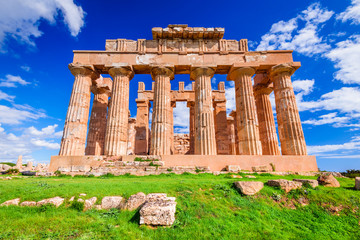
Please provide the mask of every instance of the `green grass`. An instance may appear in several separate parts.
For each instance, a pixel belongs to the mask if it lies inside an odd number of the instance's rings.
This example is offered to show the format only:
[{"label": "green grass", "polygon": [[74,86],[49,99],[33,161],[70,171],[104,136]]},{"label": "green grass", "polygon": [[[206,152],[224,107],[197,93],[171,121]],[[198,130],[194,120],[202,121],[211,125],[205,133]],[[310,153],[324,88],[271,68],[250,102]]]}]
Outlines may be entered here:
[{"label": "green grass", "polygon": [[[354,184],[354,179],[339,179],[342,188],[325,188],[321,186],[315,189],[309,188],[296,191],[285,194],[282,190],[265,186],[257,196],[243,196],[233,188],[233,182],[238,181],[261,181],[265,182],[270,179],[316,178],[297,176],[272,176],[268,174],[256,174],[257,179],[234,179],[227,175],[214,176],[210,174],[202,174],[196,175],[190,174],[176,175],[171,173],[166,175],[137,177],[131,175],[115,177],[111,175],[100,177],[53,177],[49,178],[33,177],[23,177],[5,181],[0,181],[0,203],[20,196],[22,201],[29,200],[38,201],[45,198],[59,196],[68,198],[87,192],[87,198],[97,196],[99,204],[103,196],[120,195],[126,197],[141,191],[145,193],[166,193],[177,198],[176,223],[171,227],[163,227],[153,228],[138,225],[139,217],[136,211],[103,210],[99,211],[93,210],[85,212],[79,211],[79,207],[69,207],[61,206],[57,209],[49,206],[39,207],[0,207],[0,239],[360,239],[360,232],[359,223],[360,191],[353,190]],[[301,198],[306,198],[310,200],[308,206],[302,206],[296,202]],[[275,194],[281,196],[281,201],[276,201],[271,197]],[[341,211],[337,213],[331,210],[335,207],[342,207]]]}]

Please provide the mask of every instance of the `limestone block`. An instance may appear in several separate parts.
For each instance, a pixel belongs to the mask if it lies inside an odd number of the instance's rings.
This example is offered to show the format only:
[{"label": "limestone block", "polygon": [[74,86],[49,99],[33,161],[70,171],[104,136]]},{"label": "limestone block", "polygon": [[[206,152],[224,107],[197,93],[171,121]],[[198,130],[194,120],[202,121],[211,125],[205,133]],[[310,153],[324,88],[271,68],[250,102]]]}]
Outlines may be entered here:
[{"label": "limestone block", "polygon": [[246,178],[257,178],[255,176],[251,175],[245,175]]},{"label": "limestone block", "polygon": [[242,176],[238,175],[231,175],[232,178],[242,178]]},{"label": "limestone block", "polygon": [[261,190],[264,186],[263,182],[249,181],[238,181],[240,182],[235,182],[234,184],[237,189],[241,191],[242,194],[247,195],[254,195]]},{"label": "limestone block", "polygon": [[156,171],[157,169],[157,167],[155,166],[149,166],[145,168],[145,171]]},{"label": "limestone block", "polygon": [[56,197],[42,200],[38,202],[37,201],[37,206],[39,206],[49,204],[56,205],[54,206],[58,207],[64,202],[64,198],[58,197],[58,196]]},{"label": "limestone block", "polygon": [[107,196],[102,199],[101,206],[102,209],[110,209],[115,208],[119,209],[123,206],[124,202],[124,198],[120,196]]},{"label": "limestone block", "polygon": [[144,204],[146,200],[146,195],[142,192],[140,192],[136,194],[130,196],[126,203],[124,207],[124,209],[131,211],[138,209],[138,208]]},{"label": "limestone block", "polygon": [[355,188],[356,190],[360,190],[360,177],[356,177],[355,180]]},{"label": "limestone block", "polygon": [[38,204],[34,201],[25,201],[21,203],[20,206],[35,206]]},{"label": "limestone block", "polygon": [[314,188],[318,186],[319,185],[317,180],[305,179],[293,179],[293,181],[300,182],[304,184],[304,183],[308,183],[310,185]]},{"label": "limestone block", "polygon": [[232,172],[237,172],[241,171],[241,167],[238,165],[227,165],[226,168],[227,171]]},{"label": "limestone block", "polygon": [[255,172],[270,172],[270,171],[269,167],[265,165],[260,165],[262,166],[256,166],[252,167],[252,170]]},{"label": "limestone block", "polygon": [[97,199],[96,197],[92,197],[92,198],[85,200],[84,205],[84,209],[85,211],[90,209],[93,208],[94,204],[96,203]]},{"label": "limestone block", "polygon": [[59,166],[58,171],[63,172],[65,172],[66,173],[71,171],[71,168],[67,167],[60,167]]},{"label": "limestone block", "polygon": [[12,167],[8,166],[10,165],[4,164],[2,166],[2,171],[6,171],[10,169]]},{"label": "limestone block", "polygon": [[156,225],[169,226],[173,224],[175,220],[176,204],[175,198],[171,197],[166,197],[166,194],[149,194],[147,200],[142,207],[140,211],[140,224],[152,225]]},{"label": "limestone block", "polygon": [[90,166],[84,165],[86,166],[72,166],[71,169],[72,172],[86,172],[90,171],[91,167],[90,169]]},{"label": "limestone block", "polygon": [[18,206],[20,202],[20,198],[16,198],[16,199],[9,200],[1,204],[0,206],[8,206],[13,205]]},{"label": "limestone block", "polygon": [[340,184],[331,173],[324,173],[320,175],[317,180],[318,181],[320,185],[322,185],[326,187],[340,187]]},{"label": "limestone block", "polygon": [[276,180],[269,180],[266,185],[279,187],[287,193],[291,191],[292,190],[297,189],[302,187],[302,183],[300,182],[291,181],[283,179],[280,179]]}]

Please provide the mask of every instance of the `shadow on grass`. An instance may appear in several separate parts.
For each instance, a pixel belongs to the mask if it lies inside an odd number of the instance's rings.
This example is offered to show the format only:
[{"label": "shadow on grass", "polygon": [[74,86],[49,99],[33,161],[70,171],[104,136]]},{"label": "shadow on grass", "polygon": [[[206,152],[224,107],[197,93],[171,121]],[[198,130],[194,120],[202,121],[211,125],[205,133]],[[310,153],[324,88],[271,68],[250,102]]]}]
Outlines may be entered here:
[{"label": "shadow on grass", "polygon": [[132,218],[131,218],[129,222],[139,224],[140,220],[140,210],[136,210],[136,212]]}]

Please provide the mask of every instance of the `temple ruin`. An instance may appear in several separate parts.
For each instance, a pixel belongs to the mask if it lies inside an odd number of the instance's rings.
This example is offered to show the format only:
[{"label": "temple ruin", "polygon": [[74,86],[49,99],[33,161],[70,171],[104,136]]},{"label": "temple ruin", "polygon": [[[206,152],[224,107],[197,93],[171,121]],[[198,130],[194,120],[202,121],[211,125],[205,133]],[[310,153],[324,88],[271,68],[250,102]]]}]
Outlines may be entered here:
[{"label": "temple ruin", "polygon": [[[189,27],[185,25],[170,25],[166,28],[152,28],[153,40],[140,39],[136,40],[121,39],[106,40],[105,51],[74,51],[73,63],[69,64],[69,68],[75,79],[66,118],[59,156],[52,156],[50,169],[54,171],[63,167],[80,166],[98,167],[102,161],[133,161],[136,156],[155,156],[164,162],[164,166],[206,166],[212,171],[220,171],[230,165],[236,165],[248,171],[257,166],[275,166],[277,171],[317,171],[316,157],[307,155],[305,140],[290,76],[302,65],[293,61],[291,50],[249,51],[247,39],[235,40],[223,40],[224,28]],[[139,82],[136,101],[137,107],[136,119],[129,118],[129,83],[135,74],[151,74],[153,85],[150,90],[145,90],[144,82]],[[235,81],[236,109],[227,117],[226,110],[225,83],[220,81],[217,89],[211,89],[211,79],[215,74],[227,74],[227,81]],[[174,135],[173,110],[177,102],[186,102],[190,113],[189,126],[189,134]],[[191,90],[184,90],[184,83],[180,81],[178,90],[171,90],[171,81],[179,74],[189,74],[193,85]],[[275,95],[277,128],[269,96],[273,91]],[[150,129],[149,120],[150,101],[154,104]],[[89,120],[91,93],[94,96]],[[109,74],[112,78],[103,78],[100,74]]]}]

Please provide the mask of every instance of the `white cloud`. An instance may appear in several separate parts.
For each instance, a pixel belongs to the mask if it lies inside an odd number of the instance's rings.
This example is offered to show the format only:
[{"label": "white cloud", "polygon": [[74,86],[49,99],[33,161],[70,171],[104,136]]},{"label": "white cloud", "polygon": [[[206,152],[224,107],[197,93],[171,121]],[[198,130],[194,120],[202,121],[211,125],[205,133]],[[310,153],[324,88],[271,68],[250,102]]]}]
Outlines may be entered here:
[{"label": "white cloud", "polygon": [[173,114],[174,118],[173,117],[174,129],[174,133],[188,133],[189,131],[189,109],[186,102],[178,102],[177,101],[176,106],[173,110]]},{"label": "white cloud", "polygon": [[49,149],[53,149],[55,150],[60,148],[60,144],[59,143],[49,142],[44,140],[36,139],[31,139],[31,143],[35,146],[48,148]]},{"label": "white cloud", "polygon": [[22,65],[24,66],[21,66],[21,69],[27,72],[28,72],[32,69],[28,66],[26,65]]},{"label": "white cloud", "polygon": [[[334,13],[334,12],[321,7],[320,3],[315,3],[310,5],[307,9],[301,12],[298,16],[287,21],[280,21],[272,25],[270,31],[266,34],[262,36],[261,41],[256,50],[260,51],[265,50],[287,49],[294,50],[307,56],[311,56],[325,52],[332,47],[326,43],[324,43],[322,37],[319,36],[319,32],[322,28],[322,24],[330,19]],[[302,23],[304,26],[300,27]]]},{"label": "white cloud", "polygon": [[335,79],[339,80],[346,84],[357,83],[355,84],[360,84],[360,70],[359,66],[360,60],[360,35],[351,35],[347,40],[337,43],[335,48],[326,54],[326,57],[335,62],[335,67],[339,69],[335,74]]},{"label": "white cloud", "polygon": [[16,97],[14,96],[9,95],[4,92],[3,93],[0,89],[0,100],[4,100],[9,102],[13,102],[14,98]]},{"label": "white cloud", "polygon": [[292,82],[293,87],[295,92],[299,92],[303,95],[307,95],[313,91],[315,80],[313,79],[311,80],[296,80]]},{"label": "white cloud", "polygon": [[350,21],[351,21],[352,24],[360,24],[360,0],[352,0],[352,2],[350,6],[343,12],[337,15],[336,19],[337,19],[343,22]]},{"label": "white cloud", "polygon": [[234,82],[232,81],[227,83],[229,83],[229,86],[225,86],[225,92],[226,104],[226,108],[227,114],[231,114],[229,113],[234,110],[236,111],[236,106],[235,93],[235,89]]},{"label": "white cloud", "polygon": [[61,137],[62,135],[62,131],[61,131],[56,132],[55,129],[59,126],[56,124],[52,125],[50,125],[46,127],[41,129],[42,130],[38,130],[33,126],[30,127],[25,130],[25,134],[26,132],[27,134],[39,137]]},{"label": "white cloud", "polygon": [[5,77],[5,78],[0,79],[0,87],[17,87],[17,84],[22,85],[26,85],[30,84],[30,83],[26,81],[19,76],[15,76],[10,74],[7,74]]},{"label": "white cloud", "polygon": [[[43,111],[31,108],[30,106],[17,105],[17,107],[9,107],[4,105],[0,105],[0,123],[5,124],[19,124],[24,121],[35,120],[46,117],[46,115]],[[26,110],[20,108],[26,108]],[[0,95],[1,97],[1,92]]]},{"label": "white cloud", "polygon": [[316,154],[319,156],[323,155],[321,154],[327,155],[332,152],[339,151],[346,151],[350,150],[352,151],[356,151],[360,150],[360,137],[356,136],[354,137],[353,137],[351,141],[341,144],[318,145],[311,146],[307,146],[308,154]]},{"label": "white cloud", "polygon": [[81,7],[76,5],[72,0],[12,0],[8,1],[2,1],[0,11],[0,51],[6,52],[5,45],[5,40],[9,38],[13,38],[19,42],[35,46],[34,39],[40,37],[43,33],[38,29],[42,21],[46,21],[51,24],[55,24],[58,17],[61,13],[64,22],[70,30],[72,36],[77,36],[84,24],[84,12]]},{"label": "white cloud", "polygon": [[[318,119],[312,119],[301,122],[304,124],[317,125],[334,124],[334,123],[337,124],[347,123],[350,119],[350,117],[338,117],[336,112],[332,112],[334,113],[331,113],[319,116]],[[341,126],[339,125],[334,125],[337,126]]]},{"label": "white cloud", "polygon": [[185,90],[192,90],[192,82],[191,82],[185,86],[184,89]]}]

